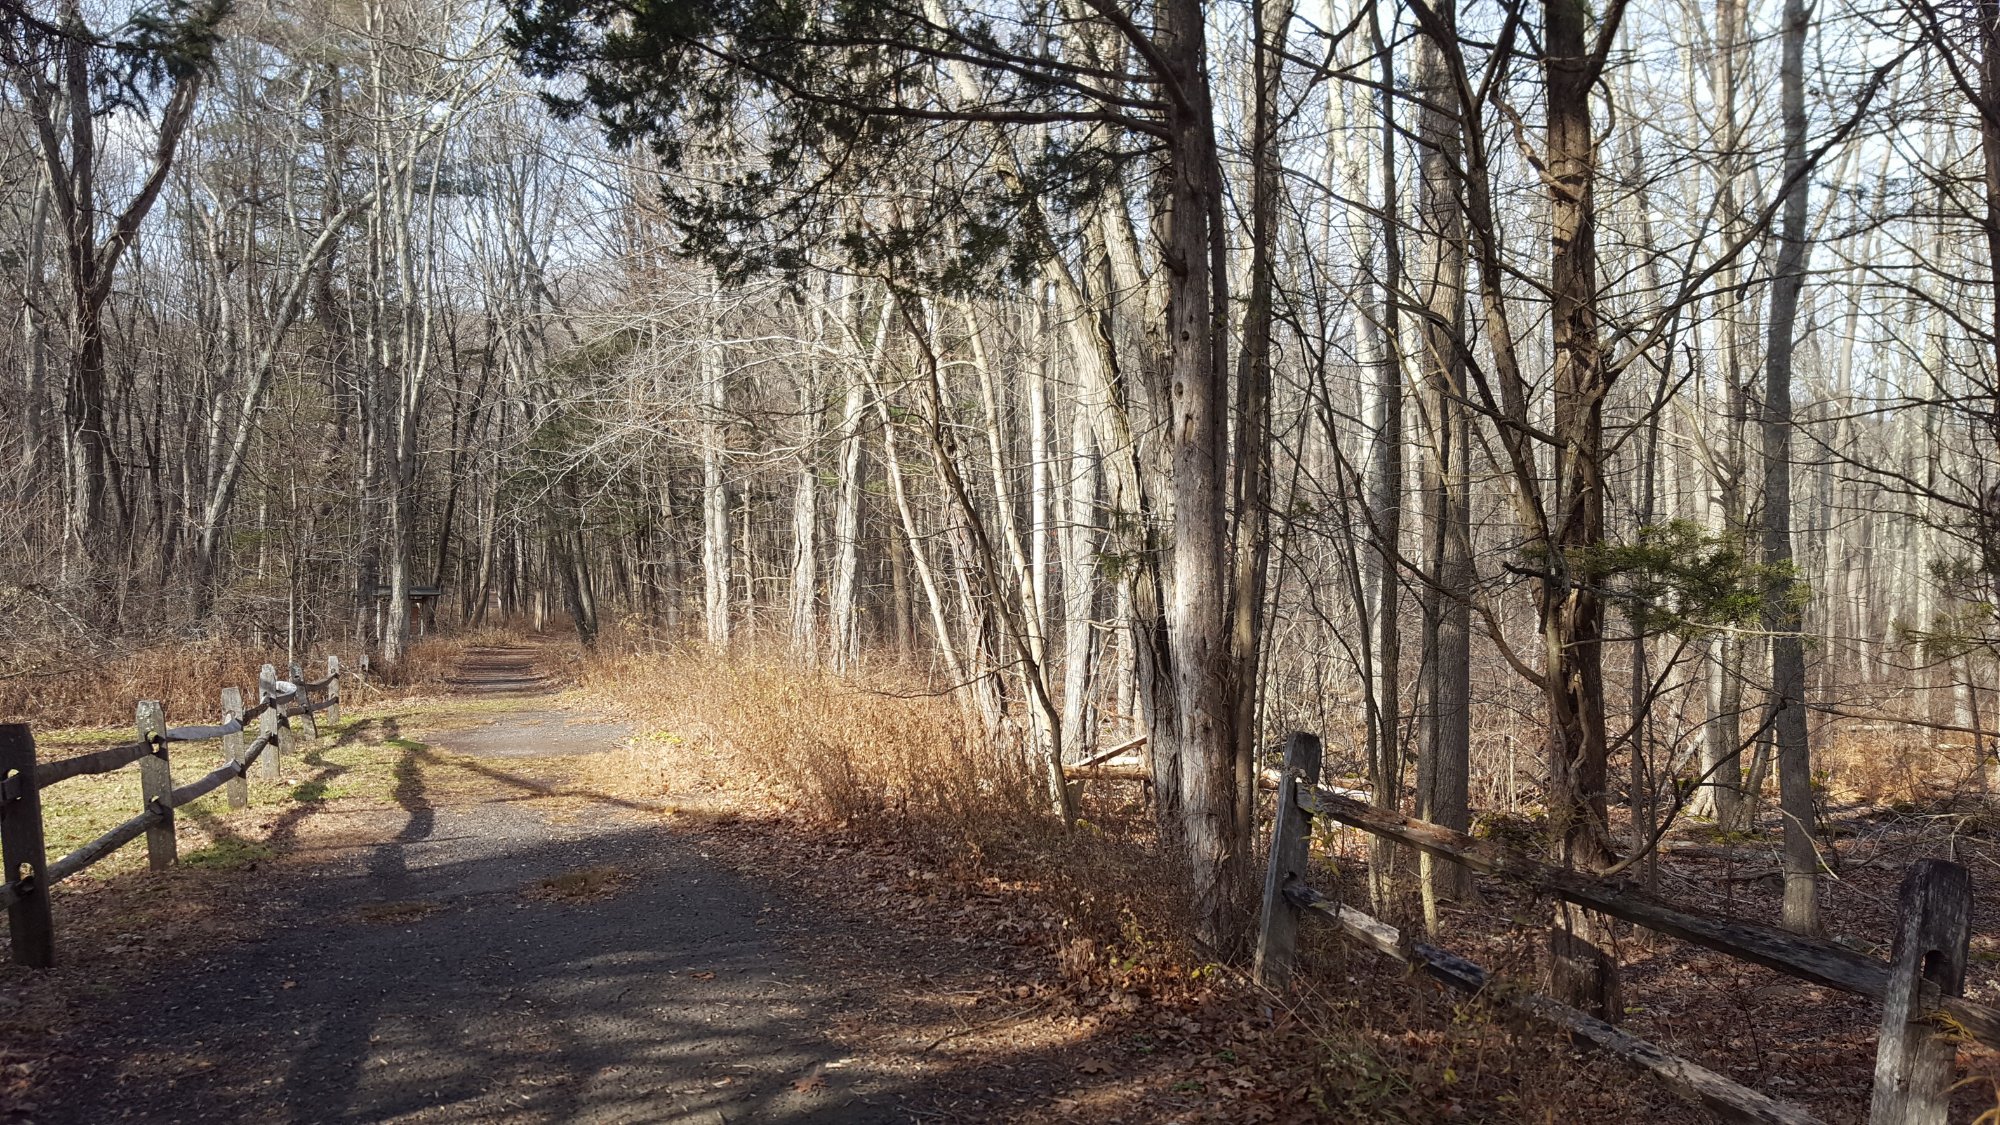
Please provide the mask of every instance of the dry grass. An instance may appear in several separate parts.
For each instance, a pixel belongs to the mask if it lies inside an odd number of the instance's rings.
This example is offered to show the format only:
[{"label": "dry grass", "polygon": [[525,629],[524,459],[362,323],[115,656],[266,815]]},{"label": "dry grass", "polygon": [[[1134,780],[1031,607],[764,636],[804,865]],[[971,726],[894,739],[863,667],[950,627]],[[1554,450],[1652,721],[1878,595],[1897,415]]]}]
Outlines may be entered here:
[{"label": "dry grass", "polygon": [[1848,723],[1823,731],[1816,749],[1816,764],[1824,771],[1829,795],[1838,800],[1874,805],[1889,805],[1988,792],[1993,777],[1978,768],[1978,754],[1967,736],[1908,726]]},{"label": "dry grass", "polygon": [[[106,654],[79,652],[65,659],[42,661],[35,669],[0,679],[0,722],[31,722],[45,728],[121,727],[131,721],[137,700],[162,701],[170,722],[212,721],[219,712],[220,693],[224,687],[236,687],[253,702],[261,664],[273,663],[282,679],[290,674],[284,652],[253,649],[234,642],[206,639],[182,639]],[[446,695],[448,678],[468,648],[521,643],[529,638],[499,628],[420,638],[398,667],[361,674],[355,645],[344,643],[317,646],[300,658],[301,669],[310,680],[324,675],[327,654],[339,655],[343,663],[343,696],[353,706],[387,698]],[[0,660],[0,667],[26,663]]]},{"label": "dry grass", "polygon": [[964,882],[997,879],[1050,902],[1065,919],[1065,932],[1097,963],[1121,960],[1165,974],[1193,969],[1207,960],[1193,949],[1184,928],[1184,881],[1152,840],[1150,816],[1128,786],[1087,788],[1079,824],[1067,829],[1047,807],[1036,771],[1018,747],[995,747],[952,701],[905,669],[879,665],[848,679],[767,654],[745,652],[724,656],[687,645],[650,649],[627,641],[603,645],[581,670],[581,693],[608,709],[631,713],[644,724],[633,749],[652,795],[667,795],[681,815],[725,819],[756,814],[759,802],[780,807],[788,820],[806,819],[850,835],[884,839]]},{"label": "dry grass", "polygon": [[[0,681],[0,719],[61,727],[76,727],[130,723],[137,700],[161,700],[171,719],[205,718],[218,712],[220,690],[230,685],[244,690],[246,699],[254,700],[260,666],[267,661],[280,665],[280,676],[288,675],[282,652],[266,653],[223,641],[195,640],[159,644],[105,656],[78,655],[55,671],[27,674]],[[308,669],[324,669],[325,655],[313,652],[304,663]]]},{"label": "dry grass", "polygon": [[952,703],[906,677],[871,674],[867,690],[852,681],[760,655],[722,657],[684,647],[653,654],[629,649],[597,657],[584,668],[583,691],[638,714],[667,732],[654,738],[661,758],[673,758],[693,743],[703,752],[726,751],[730,767],[753,775],[804,812],[838,825],[929,825],[977,838],[995,824],[1019,825],[1045,819],[1032,769],[1019,753],[992,747]]}]

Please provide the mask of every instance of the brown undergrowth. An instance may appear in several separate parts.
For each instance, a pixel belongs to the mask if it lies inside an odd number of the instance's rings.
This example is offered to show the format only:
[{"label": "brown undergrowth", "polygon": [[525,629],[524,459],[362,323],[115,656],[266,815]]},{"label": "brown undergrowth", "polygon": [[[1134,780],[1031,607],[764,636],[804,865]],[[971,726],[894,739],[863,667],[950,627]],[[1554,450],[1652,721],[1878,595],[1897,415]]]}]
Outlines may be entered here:
[{"label": "brown undergrowth", "polygon": [[759,856],[758,865],[832,897],[864,891],[873,910],[902,910],[913,932],[934,931],[939,943],[965,941],[967,930],[1038,948],[1046,982],[1002,974],[993,986],[1001,1004],[1048,1006],[1042,1016],[1079,1030],[1078,1090],[1055,1101],[1051,1120],[1300,1121],[1567,1121],[1580,1111],[1608,1121],[1687,1120],[1685,1108],[1602,1060],[1584,1059],[1539,1030],[1511,1027],[1481,1005],[1462,1003],[1319,932],[1311,938],[1300,992],[1279,998],[1252,986],[1239,964],[1219,964],[1196,947],[1185,930],[1182,885],[1153,839],[1144,795],[1136,785],[1092,783],[1085,791],[1079,824],[1067,829],[1044,807],[1029,763],[986,742],[949,701],[907,670],[876,666],[847,679],[755,652],[722,657],[693,647],[645,648],[626,641],[588,659],[581,680],[587,702],[633,714],[643,732],[624,762],[606,757],[600,764],[675,802],[679,817],[700,821]]},{"label": "brown undergrowth", "polygon": [[650,652],[629,647],[589,659],[580,682],[587,696],[633,713],[652,729],[638,740],[638,751],[666,788],[755,797],[800,819],[862,838],[891,838],[939,868],[970,880],[1034,870],[1036,887],[1060,902],[1070,920],[1071,938],[1111,948],[1126,936],[1144,931],[1155,953],[1187,966],[1202,962],[1177,924],[1181,882],[1152,845],[1142,808],[1126,795],[1091,794],[1079,825],[1067,829],[1046,805],[1033,767],[1016,749],[993,746],[949,699],[908,671],[884,665],[850,679],[757,653],[723,657],[689,646]]},{"label": "brown undergrowth", "polygon": [[[114,727],[131,721],[137,700],[162,701],[170,723],[211,721],[219,713],[220,691],[236,686],[251,702],[263,663],[273,663],[281,679],[290,675],[284,650],[263,650],[233,641],[179,638],[107,653],[74,652],[46,667],[0,676],[0,722],[28,722],[50,728]],[[493,629],[419,638],[399,666],[360,671],[356,646],[338,643],[318,646],[300,657],[301,671],[311,681],[324,677],[328,654],[340,656],[343,664],[343,694],[350,703],[371,703],[382,699],[443,694],[466,649],[486,645],[520,643],[516,633]]]}]

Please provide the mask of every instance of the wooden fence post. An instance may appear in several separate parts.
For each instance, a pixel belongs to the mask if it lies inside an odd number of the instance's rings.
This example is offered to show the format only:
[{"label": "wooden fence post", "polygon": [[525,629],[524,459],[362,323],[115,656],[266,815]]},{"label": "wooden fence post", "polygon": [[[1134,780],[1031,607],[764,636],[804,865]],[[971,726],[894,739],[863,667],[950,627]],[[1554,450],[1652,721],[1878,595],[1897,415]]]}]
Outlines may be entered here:
[{"label": "wooden fence post", "polygon": [[[260,734],[269,738],[260,758],[260,776],[268,780],[278,780],[282,774],[281,751],[287,748],[278,712],[278,707],[275,703],[261,715]],[[270,703],[277,694],[274,665],[265,664],[260,671],[259,684],[260,703]]]},{"label": "wooden fence post", "polygon": [[1285,894],[1288,884],[1305,879],[1308,867],[1312,818],[1298,803],[1299,786],[1316,787],[1321,773],[1322,745],[1317,735],[1295,731],[1285,742],[1283,772],[1279,782],[1255,958],[1255,973],[1259,982],[1268,988],[1283,989],[1289,987],[1296,950],[1299,909]]},{"label": "wooden fence post", "polygon": [[177,858],[174,811],[171,806],[173,785],[168,745],[164,740],[165,724],[162,703],[155,701],[142,701],[137,706],[135,723],[139,738],[151,745],[151,752],[138,760],[143,810],[157,809],[164,813],[163,820],[148,827],[146,835],[150,867],[156,871],[171,867]]},{"label": "wooden fence post", "polygon": [[328,707],[327,714],[329,723],[338,724],[341,720],[340,702],[341,694],[341,671],[338,656],[329,654],[327,661],[327,674],[328,682],[327,695]]},{"label": "wooden fence post", "polygon": [[1971,883],[1967,868],[1946,860],[1924,858],[1911,866],[1900,888],[1899,925],[1883,1008],[1869,1125],[1945,1125],[1957,1045],[1927,1013],[1922,995],[1926,981],[1936,986],[1941,996],[1962,996],[1970,933]]},{"label": "wooden fence post", "polygon": [[[234,718],[240,727],[244,708],[240,689],[228,687],[221,690],[222,721],[226,725]],[[222,741],[223,760],[227,763],[240,766],[245,750],[245,741],[243,733],[224,734]],[[247,780],[240,775],[227,782],[225,789],[227,802],[232,809],[246,808],[249,802]]]},{"label": "wooden fence post", "polygon": [[0,863],[4,863],[4,882],[26,881],[9,913],[12,959],[19,964],[45,969],[53,964],[53,930],[48,891],[45,879],[46,855],[38,788],[35,777],[35,751],[30,727],[24,723],[0,724],[0,788],[0,803]]}]

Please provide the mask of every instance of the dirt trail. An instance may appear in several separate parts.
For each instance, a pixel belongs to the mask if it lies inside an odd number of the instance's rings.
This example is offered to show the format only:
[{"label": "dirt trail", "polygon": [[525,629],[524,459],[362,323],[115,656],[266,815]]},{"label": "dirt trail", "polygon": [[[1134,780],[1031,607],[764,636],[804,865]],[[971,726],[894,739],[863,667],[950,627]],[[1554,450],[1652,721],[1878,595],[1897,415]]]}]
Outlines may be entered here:
[{"label": "dirt trail", "polygon": [[481,713],[473,726],[439,732],[431,741],[454,752],[492,758],[539,758],[604,752],[615,748],[632,735],[631,723],[598,719],[549,706],[557,686],[554,680],[537,670],[533,648],[495,646],[471,649],[448,682],[460,696],[482,700],[519,699],[520,708]]},{"label": "dirt trail", "polygon": [[535,665],[535,650],[524,646],[487,646],[468,650],[454,674],[446,681],[461,695],[492,696],[546,694],[552,692],[556,686],[551,679],[538,671]]},{"label": "dirt trail", "polygon": [[[915,1075],[854,1061],[826,1030],[867,1007],[800,953],[821,942],[862,949],[897,938],[823,918],[710,858],[700,835],[673,829],[656,809],[618,798],[538,803],[584,755],[616,746],[630,731],[558,711],[529,649],[475,651],[456,680],[469,697],[520,696],[520,710],[457,715],[459,726],[397,739],[395,804],[369,842],[255,874],[272,885],[270,938],[195,955],[97,1006],[97,1014],[58,1045],[33,1106],[13,1119],[43,1122],[867,1122],[994,1119],[977,1075]],[[472,765],[494,782],[482,795],[434,792],[426,771],[433,746],[501,761]]]}]

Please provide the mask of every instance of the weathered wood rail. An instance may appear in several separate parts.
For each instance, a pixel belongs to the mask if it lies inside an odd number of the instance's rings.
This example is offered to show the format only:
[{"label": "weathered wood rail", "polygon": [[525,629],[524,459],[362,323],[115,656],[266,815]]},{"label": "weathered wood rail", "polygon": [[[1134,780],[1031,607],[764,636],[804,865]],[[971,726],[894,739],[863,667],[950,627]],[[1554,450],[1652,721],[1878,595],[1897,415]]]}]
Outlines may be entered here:
[{"label": "weathered wood rail", "polygon": [[1554,1027],[1655,1077],[1675,1093],[1726,1121],[1806,1125],[1817,1118],[1566,1005],[1516,986],[1495,988],[1492,974],[1450,951],[1412,939],[1373,917],[1324,896],[1310,881],[1311,820],[1318,815],[1523,887],[1810,982],[1883,1002],[1869,1125],[1945,1125],[1956,1045],[1969,1040],[2000,1048],[2000,1010],[1963,998],[1970,930],[1971,882],[1963,866],[1931,858],[1914,863],[1903,881],[1893,957],[1886,963],[1825,941],[1795,935],[1763,924],[1689,909],[1654,897],[1638,888],[1555,867],[1511,848],[1378,808],[1319,786],[1322,754],[1318,737],[1299,732],[1286,739],[1256,953],[1256,976],[1268,988],[1289,988],[1301,922],[1310,915],[1326,918],[1350,939],[1419,970],[1460,993],[1487,994],[1510,1008]]},{"label": "weathered wood rail", "polygon": [[[338,657],[328,657],[326,677],[307,683],[296,664],[290,681],[279,680],[272,664],[262,667],[255,706],[244,708],[240,689],[223,689],[218,723],[167,727],[161,703],[143,700],[136,707],[137,741],[47,763],[39,763],[29,724],[0,724],[0,880],[0,907],[7,908],[13,961],[35,967],[49,967],[55,960],[50,889],[144,835],[151,869],[159,871],[176,863],[175,810],[227,785],[230,808],[248,805],[247,776],[255,765],[269,778],[280,777],[283,759],[296,753],[294,722],[311,738],[317,738],[316,715],[323,712],[338,722],[342,674]],[[135,763],[139,766],[140,812],[53,862],[47,860],[40,793],[65,780],[118,771]],[[178,786],[173,783],[171,747],[219,741],[223,764],[197,779]],[[243,739],[254,721],[257,735],[247,746]]]}]

